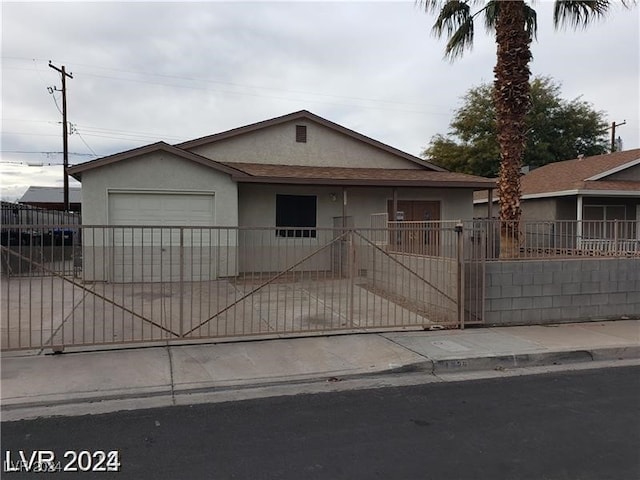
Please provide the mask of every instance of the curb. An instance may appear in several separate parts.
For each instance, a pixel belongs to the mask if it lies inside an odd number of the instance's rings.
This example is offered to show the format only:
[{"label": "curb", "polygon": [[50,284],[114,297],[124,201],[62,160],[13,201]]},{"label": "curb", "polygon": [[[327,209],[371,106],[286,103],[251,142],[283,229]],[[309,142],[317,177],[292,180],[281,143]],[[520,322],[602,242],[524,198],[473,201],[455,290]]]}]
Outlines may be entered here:
[{"label": "curb", "polygon": [[294,378],[278,377],[245,383],[235,383],[202,385],[195,387],[168,385],[161,387],[140,388],[136,391],[88,392],[83,392],[72,398],[61,399],[43,398],[39,401],[11,402],[11,399],[3,399],[1,411],[6,412],[17,412],[24,409],[67,407],[83,404],[98,404],[115,401],[126,401],[182,397],[195,394],[231,392],[263,388],[314,384],[374,378],[397,374],[426,374],[431,377],[446,374],[479,371],[500,370],[557,365],[580,364],[591,362],[640,359],[640,344],[626,347],[609,347],[585,350],[560,351],[524,354],[512,354],[465,358],[466,357],[435,360],[424,357],[425,360],[378,371],[341,374],[337,372],[329,372]]},{"label": "curb", "polygon": [[528,367],[533,367],[602,361],[636,359],[640,358],[640,344],[626,347],[608,347],[585,350],[577,350],[522,354],[515,354],[488,356],[469,358],[454,358],[438,360],[433,360],[433,374],[486,370],[498,370]]},{"label": "curb", "polygon": [[302,385],[315,383],[334,382],[371,378],[392,374],[423,373],[431,374],[433,370],[433,362],[427,360],[371,372],[364,372],[341,374],[337,372],[329,372],[293,377],[273,377],[251,382],[239,383],[215,383],[193,387],[177,385],[170,386],[141,388],[134,391],[91,392],[83,392],[72,398],[61,399],[48,397],[35,401],[22,402],[11,399],[3,399],[1,411],[16,411],[20,409],[65,406],[105,402],[117,400],[130,400],[190,395],[194,394],[237,391],[291,385]]}]

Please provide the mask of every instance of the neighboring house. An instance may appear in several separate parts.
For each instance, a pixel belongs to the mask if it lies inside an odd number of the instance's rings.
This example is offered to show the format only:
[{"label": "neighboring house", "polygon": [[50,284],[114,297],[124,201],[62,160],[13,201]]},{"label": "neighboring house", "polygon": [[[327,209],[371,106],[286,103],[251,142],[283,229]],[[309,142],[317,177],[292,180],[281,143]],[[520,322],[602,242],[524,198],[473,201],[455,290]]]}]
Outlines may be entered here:
[{"label": "neighboring house", "polygon": [[68,172],[82,183],[83,225],[96,225],[270,227],[272,236],[295,239],[316,236],[312,229],[338,226],[371,227],[371,214],[388,213],[392,219],[393,205],[408,220],[472,219],[473,215],[473,191],[494,188],[494,180],[451,172],[306,111],[294,113],[172,146],[161,142],[95,160],[69,168]]},{"label": "neighboring house", "polygon": [[[49,210],[64,210],[64,191],[63,187],[52,187],[30,186],[18,201],[19,203]],[[81,212],[81,188],[69,188],[69,209],[73,212]]]},{"label": "neighboring house", "polygon": [[[634,241],[640,239],[638,225],[640,221],[640,148],[596,156],[580,158],[549,164],[531,171],[522,177],[522,219],[531,226],[538,221],[555,221],[556,229],[565,228],[563,235],[568,238],[566,246],[585,246],[589,241],[599,240],[624,239]],[[484,192],[477,192],[474,197],[475,217],[486,217],[488,213],[488,195]],[[493,198],[492,215],[498,215],[497,198]]]}]

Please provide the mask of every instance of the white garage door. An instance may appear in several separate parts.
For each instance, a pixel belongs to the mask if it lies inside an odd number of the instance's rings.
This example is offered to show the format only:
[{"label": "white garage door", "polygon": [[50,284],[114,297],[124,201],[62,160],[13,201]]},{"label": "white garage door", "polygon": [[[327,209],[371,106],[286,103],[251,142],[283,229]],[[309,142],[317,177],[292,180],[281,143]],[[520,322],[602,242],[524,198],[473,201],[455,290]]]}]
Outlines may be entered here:
[{"label": "white garage door", "polygon": [[216,277],[215,265],[211,261],[215,247],[211,242],[214,237],[208,229],[176,227],[206,227],[214,225],[215,199],[214,194],[157,193],[135,192],[109,192],[109,225],[128,227],[114,229],[111,243],[113,247],[111,278],[117,282],[128,282],[191,281],[207,280]]},{"label": "white garage door", "polygon": [[109,193],[109,219],[111,225],[161,226],[214,226],[214,194],[146,193],[135,193]]}]

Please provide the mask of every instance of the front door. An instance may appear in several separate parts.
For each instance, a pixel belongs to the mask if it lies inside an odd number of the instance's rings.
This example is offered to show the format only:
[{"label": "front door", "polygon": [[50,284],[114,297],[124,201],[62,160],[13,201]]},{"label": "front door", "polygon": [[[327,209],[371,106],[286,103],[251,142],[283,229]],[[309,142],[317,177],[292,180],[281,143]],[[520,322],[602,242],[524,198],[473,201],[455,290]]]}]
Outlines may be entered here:
[{"label": "front door", "polygon": [[392,235],[392,243],[396,251],[426,255],[438,255],[439,249],[439,226],[437,222],[440,220],[440,201],[412,200],[397,200],[397,215],[393,216],[393,200],[388,200],[388,215],[390,220],[397,218],[403,224],[392,224],[395,231]]}]

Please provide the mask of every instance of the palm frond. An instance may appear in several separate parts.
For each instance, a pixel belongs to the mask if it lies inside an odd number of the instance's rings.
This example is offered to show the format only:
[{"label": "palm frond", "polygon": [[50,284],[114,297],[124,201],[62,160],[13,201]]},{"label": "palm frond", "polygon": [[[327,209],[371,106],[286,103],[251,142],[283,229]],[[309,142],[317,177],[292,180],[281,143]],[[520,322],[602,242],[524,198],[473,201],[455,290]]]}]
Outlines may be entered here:
[{"label": "palm frond", "polygon": [[443,0],[416,0],[415,3],[418,7],[423,8],[427,13],[436,11],[440,9],[443,4]]},{"label": "palm frond", "polygon": [[446,57],[452,60],[463,55],[465,49],[473,47],[474,28],[473,17],[469,16],[463,23],[458,26],[457,30],[451,35],[445,49],[445,57]]},{"label": "palm frond", "polygon": [[[470,2],[459,0],[447,0],[437,4],[441,8],[431,31],[438,37],[446,36],[448,40],[445,50],[445,57],[451,60],[462,55],[465,49],[472,47],[474,30],[473,25],[474,16],[471,15]],[[434,3],[432,0],[425,8],[432,8]]]},{"label": "palm frond", "polygon": [[495,0],[490,0],[487,4],[484,9],[485,28],[489,34],[494,31],[500,8],[500,2]]},{"label": "palm frond", "polygon": [[530,39],[537,39],[537,14],[535,10],[528,5],[526,3],[524,7],[525,11],[525,28]]},{"label": "palm frond", "polygon": [[456,0],[449,0],[443,4],[432,30],[436,36],[441,37],[446,31],[447,37],[452,37],[459,28],[466,23],[471,18],[470,8],[467,2]]},{"label": "palm frond", "polygon": [[[445,4],[450,2],[452,0],[416,0],[415,3],[417,6],[425,10],[426,13],[435,12],[440,10]],[[485,0],[466,0],[462,2],[470,5],[480,4],[485,3]]]},{"label": "palm frond", "polygon": [[606,0],[555,0],[553,19],[555,28],[568,25],[574,28],[585,27],[594,19],[603,17],[607,12],[610,6],[610,1]]}]

